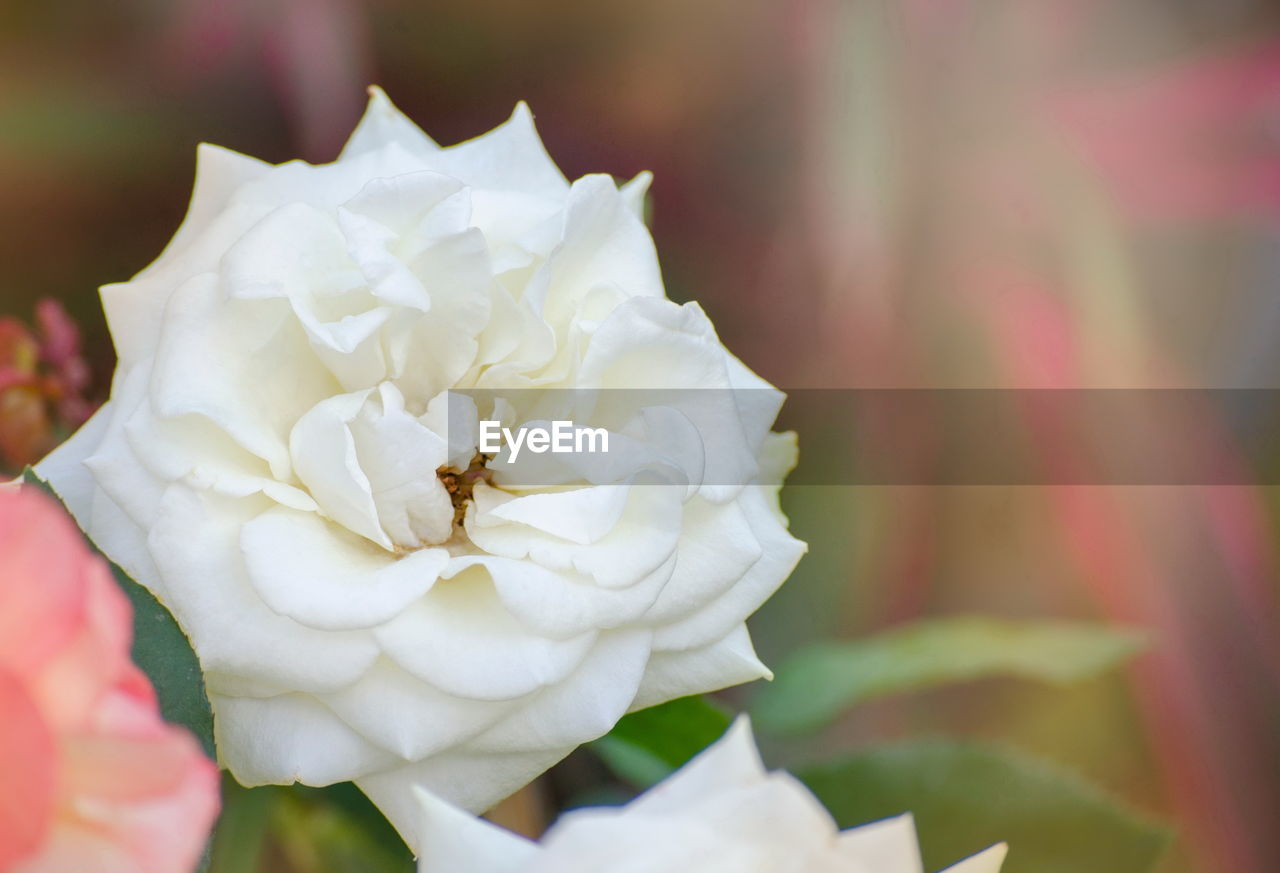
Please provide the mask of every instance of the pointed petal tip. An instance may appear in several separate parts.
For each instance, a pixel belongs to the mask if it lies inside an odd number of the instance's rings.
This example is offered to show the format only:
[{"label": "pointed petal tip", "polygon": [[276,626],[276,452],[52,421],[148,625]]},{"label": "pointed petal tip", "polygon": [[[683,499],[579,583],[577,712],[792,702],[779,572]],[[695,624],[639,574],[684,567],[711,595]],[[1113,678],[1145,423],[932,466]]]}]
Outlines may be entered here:
[{"label": "pointed petal tip", "polygon": [[847,859],[859,859],[860,863],[873,866],[878,864],[916,873],[922,871],[918,840],[913,816],[909,811],[902,814],[842,830],[836,837],[837,850]]},{"label": "pointed petal tip", "polygon": [[729,747],[758,761],[759,756],[750,715],[744,712],[737,715],[723,735],[714,743],[712,747]]},{"label": "pointed petal tip", "polygon": [[999,873],[1008,852],[1008,844],[1003,842],[994,845],[955,864],[943,871],[943,873]]},{"label": "pointed petal tip", "polygon": [[646,197],[653,179],[653,173],[645,169],[630,180],[621,185],[619,189],[629,209],[639,218],[643,221],[644,217]]},{"label": "pointed petal tip", "polygon": [[538,135],[534,114],[526,101],[520,100],[516,104],[507,120],[500,127],[510,126],[531,133],[541,148],[542,145],[539,133]]},{"label": "pointed petal tip", "polygon": [[366,89],[369,98],[364,113],[339,156],[339,160],[377,149],[394,142],[411,153],[424,154],[438,151],[438,146],[419,127],[399,110],[379,85],[369,84]]},{"label": "pointed petal tip", "polygon": [[976,857],[990,863],[990,870],[994,873],[1000,869],[1008,854],[1009,847],[1007,843],[1001,842],[980,853]]},{"label": "pointed petal tip", "polygon": [[421,844],[417,848],[420,870],[460,870],[464,868],[480,873],[507,873],[524,868],[541,849],[535,842],[484,819],[470,814],[419,785],[412,785],[411,790],[418,808],[418,826],[416,834]]},{"label": "pointed petal tip", "polygon": [[909,836],[914,841],[916,832],[913,812],[908,811],[897,815],[872,821],[845,829],[840,832],[839,839],[852,843],[856,843],[870,834],[893,832]]},{"label": "pointed petal tip", "polygon": [[270,167],[269,163],[260,159],[218,144],[202,141],[196,145],[196,163],[198,169],[221,165],[228,167],[229,171],[250,174],[256,169],[263,170]]},{"label": "pointed petal tip", "polygon": [[624,188],[635,191],[640,195],[646,193],[652,182],[654,177],[652,171],[646,170],[642,170],[624,185]]}]

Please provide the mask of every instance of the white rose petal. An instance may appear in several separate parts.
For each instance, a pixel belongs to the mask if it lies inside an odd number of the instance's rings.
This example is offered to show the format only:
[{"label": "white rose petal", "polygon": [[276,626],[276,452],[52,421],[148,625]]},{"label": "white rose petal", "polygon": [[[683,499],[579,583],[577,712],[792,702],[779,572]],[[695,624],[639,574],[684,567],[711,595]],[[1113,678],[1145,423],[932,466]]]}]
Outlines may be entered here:
[{"label": "white rose petal", "polygon": [[[244,784],[356,780],[416,847],[415,783],[476,812],[490,806],[637,707],[767,676],[743,622],[786,578],[803,551],[777,507],[778,483],[795,461],[794,441],[769,432],[783,397],[724,349],[702,308],[666,299],[654,244],[640,217],[648,173],[621,188],[605,174],[567,181],[543,149],[526,106],[493,132],[452,148],[439,147],[374,89],[367,113],[336,163],[270,165],[211,146],[201,146],[189,215],[159,259],[132,280],[101,289],[119,360],[110,403],[39,467],[96,542],[175,613],[206,670],[221,761]],[[607,455],[479,454],[479,420],[489,417],[510,427],[579,417],[615,436],[617,451]],[[667,392],[638,409],[627,406],[634,389]],[[508,391],[487,404],[463,392]],[[509,843],[494,859],[528,854]]]},{"label": "white rose petal", "polygon": [[[423,848],[418,868],[421,873],[630,873],[634,871],[708,871],[732,873],[924,873],[911,815],[906,815],[842,831],[803,785],[786,773],[766,773],[751,736],[748,720],[742,716],[725,736],[667,779],[624,807],[578,809],[564,814],[537,844],[482,820],[472,818],[429,791],[418,788],[418,830]],[[1001,843],[948,868],[947,873],[998,873],[1007,850]]]}]

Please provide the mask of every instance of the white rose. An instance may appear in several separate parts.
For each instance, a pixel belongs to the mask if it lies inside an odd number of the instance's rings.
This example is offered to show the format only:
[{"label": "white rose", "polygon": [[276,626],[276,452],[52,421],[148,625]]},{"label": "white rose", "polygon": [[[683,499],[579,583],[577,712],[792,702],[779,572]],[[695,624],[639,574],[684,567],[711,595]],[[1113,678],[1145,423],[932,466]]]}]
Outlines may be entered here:
[{"label": "white rose", "polygon": [[[747,719],[742,716],[722,738],[673,775],[624,807],[584,808],[565,813],[537,844],[465,813],[423,789],[418,790],[423,853],[419,858],[419,873],[769,873],[922,873],[922,862],[910,814],[840,832],[825,809],[802,784],[785,772],[766,773],[753,741]],[[1001,843],[949,868],[947,873],[998,873],[1007,850]]]},{"label": "white rose", "polygon": [[[440,148],[374,89],[367,113],[336,163],[318,166],[295,161],[276,166],[203,145],[189,214],[164,253],[138,277],[100,292],[119,358],[110,403],[39,467],[98,545],[170,608],[189,635],[206,673],[220,759],[243,784],[356,781],[414,844],[412,784],[423,784],[466,809],[484,810],[637,708],[766,676],[742,623],[787,577],[805,547],[787,533],[776,485],[794,462],[794,438],[769,432],[783,397],[724,350],[700,307],[666,300],[651,238],[638,215],[647,176],[619,188],[603,174],[568,183],[545,153],[524,105],[498,130],[455,147]],[[730,403],[733,439],[706,448],[717,480],[700,487],[503,488],[500,476],[441,478],[468,469],[477,445],[449,443],[450,389],[720,389]],[[646,413],[622,428],[639,442],[661,417]]]}]

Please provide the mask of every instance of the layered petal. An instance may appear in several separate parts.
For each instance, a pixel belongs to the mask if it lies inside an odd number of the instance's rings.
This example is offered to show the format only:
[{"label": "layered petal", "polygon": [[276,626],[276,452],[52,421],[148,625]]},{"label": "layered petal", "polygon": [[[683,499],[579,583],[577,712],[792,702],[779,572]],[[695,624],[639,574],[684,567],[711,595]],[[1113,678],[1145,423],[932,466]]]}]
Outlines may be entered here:
[{"label": "layered petal", "polygon": [[[653,241],[642,219],[648,173],[621,187],[603,173],[568,182],[546,153],[525,105],[488,135],[441,148],[373,88],[368,109],[337,161],[319,166],[295,160],[275,166],[203,146],[189,216],[158,260],[132,280],[101,289],[120,362],[105,409],[40,466],[88,534],[171,610],[199,656],[215,713],[219,758],[245,784],[356,780],[414,845],[448,813],[422,821],[411,788],[417,782],[472,811],[483,810],[640,706],[766,676],[743,622],[785,579],[801,553],[777,505],[778,484],[794,462],[794,442],[770,433],[783,396],[725,350],[702,308],[667,301]],[[481,449],[481,420],[509,427],[588,427],[612,441],[607,453],[592,440],[572,453]],[[64,661],[95,677],[116,663],[86,646]],[[18,626],[9,639],[31,659],[47,639]],[[501,866],[529,848],[500,840],[488,863]],[[49,844],[77,859],[78,845],[57,831]],[[122,696],[113,716],[128,721],[137,707]],[[694,828],[705,845],[717,844],[713,830]]]},{"label": "layered petal", "polygon": [[[744,715],[720,739],[671,776],[623,807],[577,808],[562,815],[536,845],[480,820],[466,820],[449,802],[429,789],[417,791],[418,831],[425,848],[418,862],[421,873],[444,869],[457,873],[628,873],[691,870],[736,873],[922,873],[921,856],[910,814],[839,832],[834,821],[807,788],[787,773],[765,771]],[[1000,844],[949,869],[948,873],[998,873],[1006,848]]]}]

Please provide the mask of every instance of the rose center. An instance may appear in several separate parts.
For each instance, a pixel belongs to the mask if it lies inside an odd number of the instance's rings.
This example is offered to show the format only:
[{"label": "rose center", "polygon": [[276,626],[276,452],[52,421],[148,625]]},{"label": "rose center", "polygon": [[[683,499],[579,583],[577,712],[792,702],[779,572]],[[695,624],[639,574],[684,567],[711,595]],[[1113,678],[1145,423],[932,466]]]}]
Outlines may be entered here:
[{"label": "rose center", "polygon": [[437,469],[437,476],[448,492],[453,508],[453,523],[455,527],[461,527],[465,518],[467,503],[472,499],[474,488],[477,482],[484,481],[488,484],[492,484],[492,471],[485,466],[490,456],[477,453],[471,460],[466,471],[451,465],[443,466]]}]

